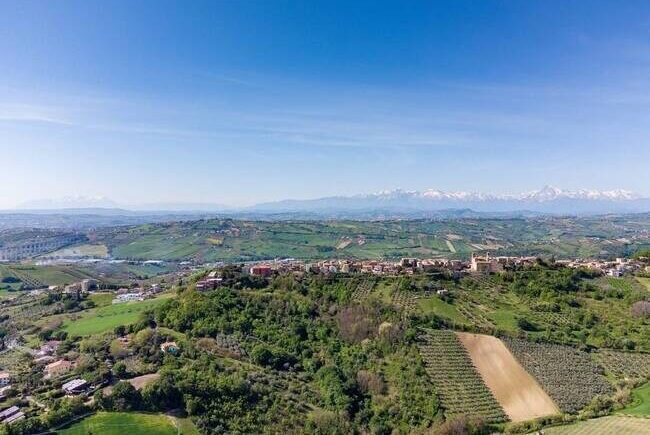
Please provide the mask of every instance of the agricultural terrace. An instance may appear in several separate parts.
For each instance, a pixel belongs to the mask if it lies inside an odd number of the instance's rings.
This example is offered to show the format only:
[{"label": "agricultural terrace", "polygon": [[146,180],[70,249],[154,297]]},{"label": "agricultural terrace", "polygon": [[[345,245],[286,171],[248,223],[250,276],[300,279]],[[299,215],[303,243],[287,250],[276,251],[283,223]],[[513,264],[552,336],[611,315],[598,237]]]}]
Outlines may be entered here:
[{"label": "agricultural terrace", "polygon": [[650,378],[650,354],[624,352],[609,350],[604,350],[594,354],[595,360],[601,364],[609,374],[619,379],[635,379]]},{"label": "agricultural terrace", "polygon": [[64,321],[63,328],[70,336],[86,336],[105,332],[111,330],[120,325],[128,325],[137,321],[141,313],[151,309],[161,304],[174,295],[173,293],[167,293],[156,297],[158,298],[142,301],[108,305],[93,309],[87,310],[78,315],[68,316],[67,320]]},{"label": "agricultural terrace", "polygon": [[536,343],[520,339],[507,337],[502,340],[527,371],[534,376],[539,383],[563,411],[573,413],[577,412],[589,404],[596,395],[609,395],[613,393],[613,389],[601,373],[601,369],[591,358],[589,354],[568,346],[544,343]]},{"label": "agricultural terrace", "polygon": [[424,362],[426,371],[433,383],[439,396],[441,404],[447,417],[452,417],[458,415],[473,415],[482,417],[491,422],[501,422],[506,420],[506,416],[503,410],[476,370],[466,350],[461,343],[454,332],[442,330],[429,330],[420,335],[419,350]]},{"label": "agricultural terrace", "polygon": [[44,287],[50,285],[65,285],[80,281],[84,279],[98,279],[95,275],[84,269],[78,267],[60,266],[15,265],[5,266],[10,273],[18,278],[28,287],[33,288]]},{"label": "agricultural terrace", "polygon": [[579,422],[571,425],[546,428],[544,430],[544,435],[609,435],[613,434],[620,435],[638,435],[650,433],[650,419],[645,419],[629,417],[613,416],[595,419]]},{"label": "agricultural terrace", "polygon": [[501,405],[512,422],[525,421],[548,415],[559,414],[560,410],[529,373],[528,374],[498,338],[492,336],[466,333],[457,333],[458,337],[469,353],[473,363],[488,387]]}]

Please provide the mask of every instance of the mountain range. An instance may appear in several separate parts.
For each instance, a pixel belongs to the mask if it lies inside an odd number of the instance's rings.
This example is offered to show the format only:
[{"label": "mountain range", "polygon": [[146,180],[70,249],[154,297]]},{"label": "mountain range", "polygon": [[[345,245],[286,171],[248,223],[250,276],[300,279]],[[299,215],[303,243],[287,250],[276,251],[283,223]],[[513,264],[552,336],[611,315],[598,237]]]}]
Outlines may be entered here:
[{"label": "mountain range", "polygon": [[307,200],[289,200],[260,204],[253,207],[255,211],[291,212],[346,211],[379,210],[397,212],[428,212],[452,209],[470,209],[476,212],[529,212],[563,214],[589,214],[645,212],[650,211],[650,198],[644,198],[629,191],[619,189],[606,191],[592,190],[565,190],[550,186],[546,186],[539,190],[517,194],[495,194],[463,191],[449,192],[431,189],[420,191],[391,190],[376,193],[350,196],[339,196]]},{"label": "mountain range", "polygon": [[515,194],[495,194],[479,192],[447,191],[432,189],[421,191],[393,190],[349,196],[336,196],[311,199],[291,199],[257,204],[249,207],[233,208],[221,204],[201,203],[163,203],[136,205],[122,205],[104,197],[89,198],[85,197],[67,197],[60,200],[41,200],[24,203],[18,208],[23,212],[55,210],[74,210],[76,214],[81,210],[92,209],[92,213],[114,213],[125,212],[152,213],[175,212],[214,213],[257,216],[261,215],[289,213],[326,217],[370,217],[383,215],[412,217],[429,215],[441,212],[471,211],[477,213],[505,213],[594,214],[650,212],[650,200],[627,190],[568,190],[546,186],[538,190]]}]

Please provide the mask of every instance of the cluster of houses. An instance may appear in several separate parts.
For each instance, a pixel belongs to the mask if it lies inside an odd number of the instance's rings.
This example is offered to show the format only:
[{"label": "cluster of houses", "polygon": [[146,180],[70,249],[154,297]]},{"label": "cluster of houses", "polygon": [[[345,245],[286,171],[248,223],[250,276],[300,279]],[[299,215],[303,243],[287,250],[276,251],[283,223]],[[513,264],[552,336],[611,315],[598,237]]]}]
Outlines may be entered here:
[{"label": "cluster of houses", "polygon": [[423,259],[411,258],[403,258],[398,261],[372,260],[330,259],[312,263],[306,263],[298,260],[288,259],[251,265],[246,270],[250,275],[267,277],[275,273],[306,272],[327,274],[334,273],[365,273],[379,275],[387,275],[410,274],[443,270],[455,272],[470,272],[491,273],[501,271],[510,266],[522,266],[532,264],[536,261],[536,257],[508,257],[504,256],[494,257],[487,254],[483,256],[472,255],[470,261],[442,258]]},{"label": "cluster of houses", "polygon": [[130,289],[122,288],[117,290],[116,295],[112,302],[114,304],[130,302],[135,301],[141,301],[155,297],[155,295],[162,291],[162,287],[158,284],[152,284],[148,289],[140,288]]},{"label": "cluster of houses", "polygon": [[[412,258],[403,258],[398,261],[370,260],[331,259],[314,262],[308,262],[292,259],[286,259],[255,263],[244,266],[243,272],[252,276],[267,277],[277,274],[292,273],[296,274],[311,273],[329,274],[342,273],[364,273],[383,276],[408,275],[424,272],[446,271],[454,273],[474,273],[485,274],[496,273],[511,269],[534,265],[539,259],[534,256],[492,256],[487,253],[482,255],[472,254],[469,261],[443,258],[422,259]],[[641,270],[645,267],[645,272],[650,272],[650,266],[646,266],[641,262],[635,260],[619,258],[614,261],[584,259],[570,260],[557,260],[556,264],[577,268],[583,267],[599,271],[603,274],[611,276],[621,276],[627,273]],[[211,272],[207,276],[196,283],[197,290],[201,291],[214,290],[222,284],[223,280],[217,269]]]},{"label": "cluster of houses", "polygon": [[196,283],[196,289],[200,291],[214,290],[222,284],[223,279],[218,275],[217,271],[213,271],[208,274],[206,278],[201,280]]},{"label": "cluster of houses", "polygon": [[588,259],[562,260],[557,260],[556,263],[572,268],[586,268],[592,270],[598,271],[605,275],[615,277],[619,277],[631,272],[644,271],[650,274],[650,266],[646,265],[642,262],[636,260],[625,258],[617,258],[613,261]]},{"label": "cluster of houses", "polygon": [[[25,414],[21,412],[18,406],[12,406],[0,412],[0,423],[9,424],[21,420],[25,418]],[[4,399],[12,388],[11,384],[12,376],[7,372],[0,372],[0,399]]]}]

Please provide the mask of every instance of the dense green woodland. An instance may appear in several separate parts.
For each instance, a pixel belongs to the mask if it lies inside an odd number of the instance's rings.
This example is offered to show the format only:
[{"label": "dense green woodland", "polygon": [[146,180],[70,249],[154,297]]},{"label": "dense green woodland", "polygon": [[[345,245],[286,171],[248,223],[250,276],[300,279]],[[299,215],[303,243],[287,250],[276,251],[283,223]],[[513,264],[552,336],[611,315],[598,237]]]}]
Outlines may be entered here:
[{"label": "dense green woodland", "polygon": [[[548,343],[570,345],[580,353],[571,357],[588,367],[596,367],[609,378],[599,380],[606,386],[593,392],[604,397],[573,397],[562,389],[554,393],[569,412],[591,416],[605,414],[629,402],[629,389],[650,374],[638,369],[648,360],[629,365],[627,355],[644,357],[650,350],[649,317],[632,311],[635,304],[650,299],[650,292],[633,278],[605,279],[586,271],[558,268],[541,263],[533,268],[484,277],[454,279],[444,273],[387,278],[358,275],[333,275],[277,276],[267,280],[242,275],[236,266],[224,269],[225,287],[206,293],[195,292],[192,281],[177,289],[178,295],[143,313],[137,323],[106,333],[79,338],[68,337],[62,344],[65,352],[74,352],[81,357],[77,372],[93,382],[114,381],[157,371],[161,377],[140,391],[125,382],[116,383],[110,395],[95,394],[93,406],[100,410],[164,412],[178,409],[190,417],[202,433],[274,433],[283,432],[334,433],[480,433],[503,427],[502,420],[449,415],[427,370],[423,355],[422,333],[443,329],[459,329],[512,337],[513,350],[529,351],[526,343],[539,342],[530,350],[555,356],[551,361],[563,359],[567,346],[553,347]],[[13,434],[39,432],[89,410],[82,400],[59,399],[55,396],[46,398],[53,407],[43,418],[30,418],[3,430]],[[181,351],[177,354],[162,354],[160,344],[168,340],[178,341]],[[547,374],[549,369],[541,367],[538,375],[550,389],[563,380]],[[24,379],[37,392],[41,384],[35,372]],[[118,337],[129,337],[128,347],[121,346]],[[435,290],[445,288],[447,293],[438,296]],[[617,390],[617,399],[604,396]],[[499,408],[485,410],[501,415]],[[56,332],[49,333],[58,338],[66,338]]]}]

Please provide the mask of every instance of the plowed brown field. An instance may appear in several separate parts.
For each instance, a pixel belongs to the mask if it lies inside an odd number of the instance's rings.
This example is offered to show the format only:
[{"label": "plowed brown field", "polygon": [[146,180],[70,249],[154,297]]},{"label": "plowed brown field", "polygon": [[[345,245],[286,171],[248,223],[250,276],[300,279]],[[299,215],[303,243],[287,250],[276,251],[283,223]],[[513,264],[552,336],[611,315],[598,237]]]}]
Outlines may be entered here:
[{"label": "plowed brown field", "polygon": [[534,379],[518,362],[499,338],[491,336],[466,333],[456,333],[469,353],[472,361],[486,384],[511,420],[516,422],[528,420],[543,416],[555,414],[560,412],[555,404]]}]

